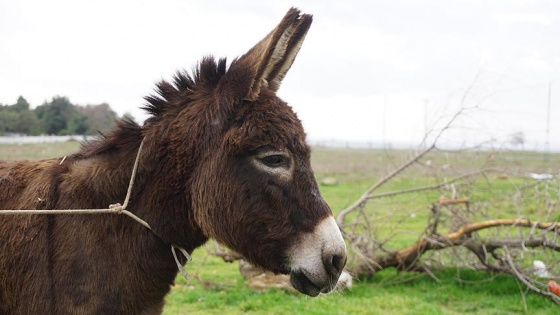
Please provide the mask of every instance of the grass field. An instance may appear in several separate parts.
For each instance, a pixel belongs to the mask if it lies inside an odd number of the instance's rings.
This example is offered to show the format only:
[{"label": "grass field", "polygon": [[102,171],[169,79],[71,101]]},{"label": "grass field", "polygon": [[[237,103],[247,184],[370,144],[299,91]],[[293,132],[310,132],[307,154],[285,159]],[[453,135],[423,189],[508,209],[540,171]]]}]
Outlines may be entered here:
[{"label": "grass field", "polygon": [[[391,269],[379,272],[369,280],[356,280],[352,289],[341,293],[334,293],[313,298],[272,289],[264,292],[256,292],[246,287],[235,263],[229,264],[209,254],[207,249],[201,248],[194,252],[193,261],[185,267],[192,278],[187,281],[180,276],[168,297],[164,314],[518,314],[559,314],[560,306],[532,292],[525,292],[525,288],[514,277],[454,268],[444,268],[434,273],[439,282],[425,275],[413,274],[409,281],[397,281],[408,277]],[[365,189],[386,173],[406,160],[410,153],[404,151],[348,150],[317,148],[313,154],[313,166],[319,181],[328,177],[335,177],[339,183],[335,185],[321,185],[321,192],[335,213],[341,210],[360,196]],[[66,155],[78,149],[79,144],[75,142],[54,144],[16,145],[0,145],[0,160],[37,159]],[[382,211],[393,212],[406,208],[406,213],[415,212],[416,216],[406,223],[405,229],[420,232],[426,223],[428,206],[439,195],[435,193],[416,198],[402,197],[381,201]],[[546,158],[528,153],[517,153],[504,156],[491,163],[506,163],[519,174],[534,172],[558,174],[559,166],[558,155]],[[426,159],[441,164],[448,163],[457,169],[464,170],[488,163],[488,153],[471,152],[468,156],[459,157],[450,152],[436,152]],[[396,179],[383,188],[387,191],[408,187],[412,184],[423,185],[432,181],[432,173],[429,177],[424,173],[426,168],[409,170],[415,175]],[[399,241],[404,245],[416,239],[418,234],[411,233],[410,238]],[[480,198],[499,193],[494,186]]]}]

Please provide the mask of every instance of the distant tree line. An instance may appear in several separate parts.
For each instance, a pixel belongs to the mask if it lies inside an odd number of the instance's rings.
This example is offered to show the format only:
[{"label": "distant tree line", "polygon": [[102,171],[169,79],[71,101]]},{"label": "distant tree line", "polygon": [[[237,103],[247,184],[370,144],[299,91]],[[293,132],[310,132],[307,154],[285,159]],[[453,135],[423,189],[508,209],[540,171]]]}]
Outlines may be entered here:
[{"label": "distant tree line", "polygon": [[59,135],[69,135],[73,134],[86,135],[96,134],[99,131],[107,131],[113,125],[117,115],[108,104],[104,103],[97,105],[90,105],[82,106],[72,104],[67,97],[56,96],[49,102],[45,102],[32,110],[26,99],[20,96],[15,104],[11,105],[4,105],[0,104],[0,135],[13,134],[40,135],[40,134]]}]

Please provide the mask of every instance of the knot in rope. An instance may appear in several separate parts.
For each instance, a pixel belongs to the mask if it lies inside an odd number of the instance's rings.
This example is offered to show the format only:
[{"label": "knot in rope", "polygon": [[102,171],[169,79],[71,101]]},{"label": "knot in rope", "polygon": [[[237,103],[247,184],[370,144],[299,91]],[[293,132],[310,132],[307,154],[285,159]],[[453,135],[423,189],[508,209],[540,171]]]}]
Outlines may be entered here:
[{"label": "knot in rope", "polygon": [[120,203],[114,203],[116,204],[111,204],[109,205],[109,209],[113,210],[118,214],[122,214],[125,209]]}]

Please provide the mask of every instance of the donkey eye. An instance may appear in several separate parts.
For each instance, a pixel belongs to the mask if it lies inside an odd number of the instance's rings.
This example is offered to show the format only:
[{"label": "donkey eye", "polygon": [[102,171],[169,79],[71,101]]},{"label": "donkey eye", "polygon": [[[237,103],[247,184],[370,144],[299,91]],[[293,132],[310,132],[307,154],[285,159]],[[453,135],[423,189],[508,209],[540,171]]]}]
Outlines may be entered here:
[{"label": "donkey eye", "polygon": [[286,156],[279,154],[273,154],[275,155],[271,155],[261,158],[261,161],[267,166],[273,168],[284,166],[288,164],[288,161]]},{"label": "donkey eye", "polygon": [[289,152],[281,150],[277,150],[271,149],[265,147],[258,151],[253,155],[251,160],[254,166],[258,169],[269,174],[277,176],[288,176],[291,172],[291,156]]}]

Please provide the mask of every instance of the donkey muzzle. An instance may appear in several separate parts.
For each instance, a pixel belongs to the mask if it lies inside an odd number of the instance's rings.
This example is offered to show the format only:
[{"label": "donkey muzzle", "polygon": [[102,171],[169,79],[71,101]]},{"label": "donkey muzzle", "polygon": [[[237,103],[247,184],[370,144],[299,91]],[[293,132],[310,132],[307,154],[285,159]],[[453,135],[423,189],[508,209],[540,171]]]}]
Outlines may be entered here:
[{"label": "donkey muzzle", "polygon": [[297,242],[292,247],[290,251],[290,269],[291,283],[298,291],[311,296],[316,296],[320,293],[326,293],[331,291],[336,285],[346,263],[346,247],[339,229],[333,217],[329,216],[319,222],[312,233],[306,233],[300,236]]}]

